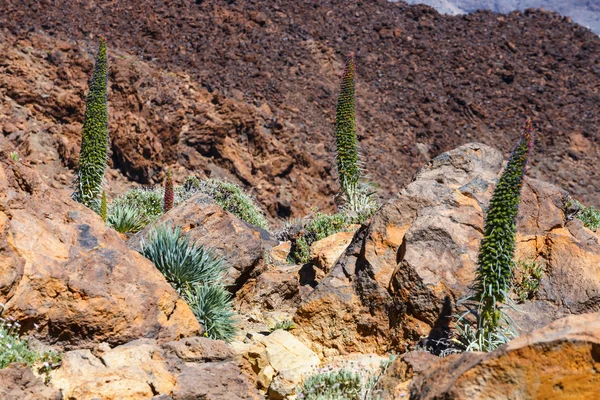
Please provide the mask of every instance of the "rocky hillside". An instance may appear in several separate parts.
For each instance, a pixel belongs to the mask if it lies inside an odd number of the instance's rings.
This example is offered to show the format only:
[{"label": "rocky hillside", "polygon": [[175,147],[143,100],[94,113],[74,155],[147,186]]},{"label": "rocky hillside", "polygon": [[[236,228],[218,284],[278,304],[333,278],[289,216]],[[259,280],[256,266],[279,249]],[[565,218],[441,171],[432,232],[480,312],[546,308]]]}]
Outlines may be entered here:
[{"label": "rocky hillside", "polygon": [[[200,192],[162,215],[152,226],[179,225],[187,237],[211,249],[222,258],[227,270],[226,284],[234,296],[236,334],[229,343],[209,338],[207,324],[197,321],[196,307],[184,300],[150,261],[136,251],[149,236],[150,226],[125,240],[94,212],[48,185],[29,161],[10,158],[13,145],[0,136],[0,301],[3,306],[0,331],[0,398],[7,400],[126,400],[253,399],[292,400],[346,381],[339,378],[325,383],[310,379],[345,368],[354,373],[355,390],[365,390],[369,381],[369,399],[464,399],[477,392],[480,399],[493,399],[507,392],[514,398],[545,398],[553,394],[575,399],[596,399],[600,361],[600,253],[599,234],[588,229],[565,208],[567,192],[549,183],[526,177],[517,225],[516,261],[532,261],[543,268],[523,298],[515,287],[509,295],[518,305],[510,312],[522,336],[490,353],[467,352],[438,356],[455,333],[451,315],[457,312],[456,301],[467,294],[474,277],[479,244],[483,234],[484,215],[504,160],[501,151],[475,142],[439,155],[420,170],[415,179],[366,223],[312,242],[309,261],[301,265],[288,262],[289,242],[278,244],[266,231],[246,223]],[[6,361],[14,346],[6,329],[16,323],[34,351],[56,351],[58,360],[44,371],[41,361],[31,367]],[[522,263],[517,263],[515,277],[526,273]],[[331,400],[353,398],[346,393]]]},{"label": "rocky hillside", "polygon": [[110,57],[111,191],[120,192],[128,179],[145,185],[162,181],[165,166],[173,166],[178,180],[188,171],[235,180],[248,187],[273,217],[302,216],[314,205],[326,210],[333,208],[334,183],[332,122],[344,53],[356,51],[358,74],[358,123],[364,166],[384,199],[393,196],[432,156],[473,140],[495,145],[508,153],[525,115],[531,115],[539,131],[530,175],[561,185],[585,203],[600,205],[600,192],[596,189],[600,107],[600,38],[552,12],[531,11],[501,16],[486,12],[454,17],[444,16],[427,7],[388,2],[298,1],[191,1],[125,0],[117,2],[4,0],[0,5],[0,129],[56,188],[65,188],[72,180],[68,169],[76,165],[84,96],[92,65],[92,54],[98,35],[107,36]]},{"label": "rocky hillside", "polygon": [[409,4],[426,4],[431,6],[442,13],[447,13],[452,15],[475,12],[478,10],[488,10],[499,13],[509,13],[516,10],[524,10],[530,8],[543,8],[550,11],[554,11],[562,15],[571,17],[577,23],[594,31],[595,33],[600,34],[600,3],[588,0],[561,1],[557,0],[505,0],[501,1],[493,0],[402,0]]}]

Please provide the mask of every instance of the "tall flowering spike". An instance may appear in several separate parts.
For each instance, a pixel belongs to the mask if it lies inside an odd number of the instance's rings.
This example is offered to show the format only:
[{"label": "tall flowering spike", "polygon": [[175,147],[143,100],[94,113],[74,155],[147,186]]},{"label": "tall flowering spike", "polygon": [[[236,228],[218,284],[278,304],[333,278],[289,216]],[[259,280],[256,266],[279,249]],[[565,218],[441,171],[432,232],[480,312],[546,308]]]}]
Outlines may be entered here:
[{"label": "tall flowering spike", "polygon": [[498,305],[504,303],[511,284],[513,261],[515,246],[516,222],[527,161],[533,145],[533,128],[531,120],[527,119],[524,125],[522,136],[514,149],[494,191],[485,220],[484,237],[481,243],[478,258],[478,265],[474,286],[475,292],[474,299],[479,303],[478,324],[478,334],[488,337],[494,333],[501,322],[502,313]]},{"label": "tall flowering spike", "polygon": [[108,210],[107,204],[107,200],[106,193],[103,189],[101,200],[99,213],[105,223],[107,222],[107,208]]},{"label": "tall flowering spike", "polygon": [[358,184],[360,176],[358,157],[358,149],[356,133],[355,116],[355,88],[354,55],[350,53],[347,60],[342,80],[340,93],[337,104],[335,125],[336,139],[337,167],[341,187],[344,192],[348,192],[348,188],[354,188]]},{"label": "tall flowering spike", "polygon": [[72,197],[79,202],[98,212],[99,208],[99,199],[102,189],[102,183],[107,164],[108,142],[108,116],[107,97],[108,69],[106,45],[105,39],[101,38],[95,65],[88,92],[82,134],[82,139],[78,169],[76,179],[76,187]]},{"label": "tall flowering spike", "polygon": [[172,174],[170,170],[168,170],[167,175],[165,180],[164,189],[163,212],[165,213],[172,209],[174,204],[174,189],[173,185]]}]

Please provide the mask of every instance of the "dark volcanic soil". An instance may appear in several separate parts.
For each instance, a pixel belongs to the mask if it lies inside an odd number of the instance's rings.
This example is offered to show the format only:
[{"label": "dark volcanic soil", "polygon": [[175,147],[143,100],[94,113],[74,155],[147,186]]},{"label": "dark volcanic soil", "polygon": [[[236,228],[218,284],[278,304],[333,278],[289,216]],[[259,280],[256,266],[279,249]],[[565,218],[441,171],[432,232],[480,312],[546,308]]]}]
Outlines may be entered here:
[{"label": "dark volcanic soil", "polygon": [[[470,141],[481,141],[509,151],[526,116],[531,116],[539,130],[530,175],[557,183],[585,202],[599,206],[598,161],[600,114],[600,37],[550,12],[530,11],[502,16],[486,12],[457,17],[441,16],[431,8],[384,1],[271,1],[45,0],[3,0],[0,4],[0,39],[12,47],[22,42],[49,55],[39,60],[56,74],[63,67],[63,74],[49,80],[73,93],[69,112],[34,96],[14,96],[15,74],[11,59],[0,60],[0,95],[20,106],[29,106],[51,134],[65,137],[51,143],[62,143],[61,161],[73,165],[77,144],[76,128],[66,133],[62,126],[81,120],[85,87],[96,36],[105,35],[112,53],[111,74],[113,148],[112,164],[138,183],[161,181],[163,166],[175,164],[207,174],[230,174],[250,188],[272,215],[288,215],[290,202],[293,215],[301,215],[314,206],[330,210],[335,189],[332,124],[343,55],[353,50],[357,57],[357,116],[365,168],[385,199],[399,190],[429,157]],[[138,61],[121,62],[130,54],[149,66],[130,71]],[[62,50],[51,47],[59,40],[71,40]],[[161,71],[174,77],[175,83],[156,76]],[[14,120],[6,135],[14,135]],[[74,144],[66,151],[64,141]],[[76,62],[85,53],[86,62]]]}]

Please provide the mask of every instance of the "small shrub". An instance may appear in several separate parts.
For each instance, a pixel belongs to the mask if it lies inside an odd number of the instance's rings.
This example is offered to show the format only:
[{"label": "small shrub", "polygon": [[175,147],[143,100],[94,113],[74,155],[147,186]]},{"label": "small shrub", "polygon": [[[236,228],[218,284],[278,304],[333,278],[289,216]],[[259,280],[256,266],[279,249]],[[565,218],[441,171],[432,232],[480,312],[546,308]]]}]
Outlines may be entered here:
[{"label": "small shrub", "polygon": [[108,130],[108,112],[107,101],[108,67],[105,39],[101,37],[98,53],[95,64],[95,68],[93,72],[86,101],[84,121],[82,131],[82,139],[79,162],[76,178],[76,185],[73,199],[98,212],[100,197],[107,161],[109,135]]},{"label": "small shrub", "polygon": [[106,224],[121,233],[135,233],[141,231],[150,222],[144,215],[140,213],[138,209],[128,204],[121,203],[111,207],[110,213],[107,217]]},{"label": "small shrub", "polygon": [[287,331],[295,329],[296,327],[295,323],[291,320],[285,320],[277,322],[273,327],[270,328],[270,332],[273,332],[277,330],[282,329]]},{"label": "small shrub", "polygon": [[303,384],[298,390],[298,399],[323,400],[345,400],[349,399],[372,400],[381,400],[382,394],[375,390],[375,387],[390,366],[398,356],[392,354],[386,359],[382,360],[379,369],[373,371],[362,368],[357,368],[352,361],[349,366],[344,368],[334,369],[330,366],[326,368],[320,368],[316,374],[306,378]]},{"label": "small shrub", "polygon": [[513,279],[513,292],[517,295],[519,303],[523,303],[525,300],[532,299],[538,291],[540,280],[543,276],[543,265],[534,261],[525,262],[525,261],[519,260],[516,265],[516,270]]},{"label": "small shrub", "polygon": [[230,342],[234,337],[237,331],[235,314],[233,310],[232,298],[230,293],[220,284],[202,284],[189,287],[184,294],[184,297],[190,306],[197,319],[205,327],[205,335],[213,339],[218,339]]},{"label": "small shrub", "polygon": [[13,151],[9,153],[9,155],[12,161],[17,162],[19,162],[20,159],[18,153],[15,151]]},{"label": "small shrub", "polygon": [[211,251],[202,246],[190,242],[188,237],[182,235],[180,227],[172,228],[167,225],[156,229],[149,234],[148,241],[142,241],[141,254],[148,258],[165,277],[168,282],[182,295],[189,286],[201,284],[215,284],[221,280],[225,272],[224,265],[221,259],[214,256]]},{"label": "small shrub", "polygon": [[310,260],[310,245],[305,237],[301,237],[294,240],[292,240],[292,244],[291,249],[288,255],[287,260],[289,263],[304,264],[308,263]]},{"label": "small shrub", "polygon": [[51,351],[40,353],[32,349],[28,341],[19,336],[18,332],[20,325],[17,321],[10,319],[0,318],[0,369],[6,368],[11,363],[26,363],[29,367],[40,365],[40,372],[47,372],[60,362],[60,355]]},{"label": "small shrub", "polygon": [[341,213],[329,215],[318,212],[304,226],[301,230],[300,237],[292,240],[292,247],[287,261],[294,263],[305,263],[309,261],[309,252],[311,244],[317,241],[339,232],[346,230],[352,222],[352,219]]},{"label": "small shrub", "polygon": [[184,181],[183,187],[185,191],[192,192],[192,193],[197,192],[202,188],[202,184],[200,180],[195,176],[193,175],[189,175]]},{"label": "small shrub", "polygon": [[211,179],[204,181],[200,181],[194,177],[188,177],[184,183],[183,188],[188,194],[189,197],[194,194],[200,192],[209,196],[225,210],[235,215],[239,218],[251,224],[266,230],[269,228],[267,219],[260,209],[248,195],[238,186],[232,183]]},{"label": "small shrub", "polygon": [[359,373],[346,369],[339,369],[320,373],[309,377],[305,380],[301,388],[298,398],[305,400],[362,400],[363,388],[363,379]]},{"label": "small shrub", "polygon": [[595,209],[593,206],[587,207],[582,204],[574,199],[568,199],[567,202],[566,207],[569,208],[573,206],[577,209],[575,216],[583,222],[584,226],[593,231],[598,231],[600,228],[600,210]]},{"label": "small shrub", "polygon": [[[126,206],[136,210],[140,217],[147,221],[147,224],[153,222],[161,215],[163,210],[162,200],[162,187],[160,190],[144,189],[132,189],[114,199],[111,205],[111,209],[122,206]],[[110,209],[108,213],[113,213]]]}]

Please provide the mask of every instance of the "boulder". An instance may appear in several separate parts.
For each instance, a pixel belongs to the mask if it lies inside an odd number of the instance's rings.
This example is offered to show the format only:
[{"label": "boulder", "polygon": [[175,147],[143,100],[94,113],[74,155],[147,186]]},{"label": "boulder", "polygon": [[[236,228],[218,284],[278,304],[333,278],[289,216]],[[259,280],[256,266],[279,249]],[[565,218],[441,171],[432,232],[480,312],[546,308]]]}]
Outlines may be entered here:
[{"label": "boulder", "polygon": [[310,247],[310,255],[311,263],[320,270],[319,272],[324,275],[330,272],[333,266],[344,252],[352,240],[354,235],[354,231],[350,232],[339,232],[313,243]]},{"label": "boulder", "polygon": [[271,248],[269,255],[270,255],[270,261],[274,263],[283,263],[283,264],[287,263],[287,259],[289,254],[291,250],[291,241],[285,241]]},{"label": "boulder", "polygon": [[315,369],[320,363],[318,356],[302,343],[292,334],[283,330],[277,330],[267,336],[259,337],[249,349],[246,356],[258,378],[259,387],[266,391],[271,399],[284,399],[295,394],[296,387],[305,375]]},{"label": "boulder", "polygon": [[439,357],[425,351],[411,351],[395,359],[380,378],[373,389],[374,394],[382,399],[399,399],[408,397],[410,385],[414,376],[424,373],[436,362],[439,361]]},{"label": "boulder", "polygon": [[37,174],[25,164],[12,162],[6,153],[0,149],[0,302],[5,305],[4,313],[20,321],[24,330],[30,330],[37,324],[39,337],[43,342],[81,348],[103,341],[116,345],[142,337],[171,340],[200,333],[201,329],[191,310],[166,281],[153,264],[138,253],[129,249],[113,229],[108,228],[97,214],[67,197],[59,196],[43,182]]},{"label": "boulder", "polygon": [[150,225],[129,239],[128,245],[131,249],[140,250],[142,241],[146,239],[151,231],[157,226],[165,224],[182,227],[182,231],[195,243],[213,249],[215,255],[222,257],[228,266],[228,273],[224,282],[235,291],[241,287],[249,278],[257,275],[264,266],[264,254],[277,242],[264,230],[250,224],[225,211],[208,196],[198,193],[190,199],[174,208]]},{"label": "boulder", "polygon": [[25,364],[12,363],[6,368],[0,370],[0,398],[4,400],[59,400],[63,398],[58,390],[46,386],[42,380],[38,377],[34,376],[30,368]]},{"label": "boulder", "polygon": [[273,266],[269,266],[266,271],[255,278],[249,279],[245,285],[236,293],[236,304],[239,310],[245,313],[259,314],[263,311],[278,311],[294,313],[301,301],[302,293],[306,293],[307,288],[301,286],[301,272],[302,267],[298,265],[289,265],[281,267]]},{"label": "boulder", "polygon": [[[320,355],[327,356],[349,352],[382,353],[390,350],[403,351],[406,347],[431,334],[434,326],[447,331],[450,316],[455,312],[452,301],[466,295],[474,277],[478,250],[483,231],[485,211],[503,164],[502,153],[484,144],[472,143],[440,155],[429,162],[416,176],[414,180],[376,214],[369,225],[361,228],[329,274],[303,302],[296,313],[295,320],[302,335]],[[519,210],[516,259],[537,261],[545,266],[538,293],[512,313],[522,333],[530,331],[566,315],[600,310],[600,247],[598,235],[583,227],[580,221],[567,218],[563,210],[567,193],[553,185],[527,177],[522,192],[522,202]]]},{"label": "boulder", "polygon": [[410,389],[410,398],[415,400],[454,399],[548,399],[553,398],[590,400],[599,398],[600,394],[600,342],[600,312],[566,317],[524,336],[518,338],[490,353],[465,353],[453,355],[442,359],[414,379]]},{"label": "boulder", "polygon": [[88,349],[71,351],[64,354],[61,367],[51,373],[51,385],[62,392],[65,397],[74,400],[85,400],[95,398],[107,400],[136,400],[149,399],[155,396],[163,396],[157,398],[177,400],[201,399],[258,399],[259,394],[237,364],[233,360],[233,353],[224,342],[200,337],[191,337],[180,341],[161,344],[153,339],[140,339],[111,349],[106,343],[99,346],[93,352]]}]

